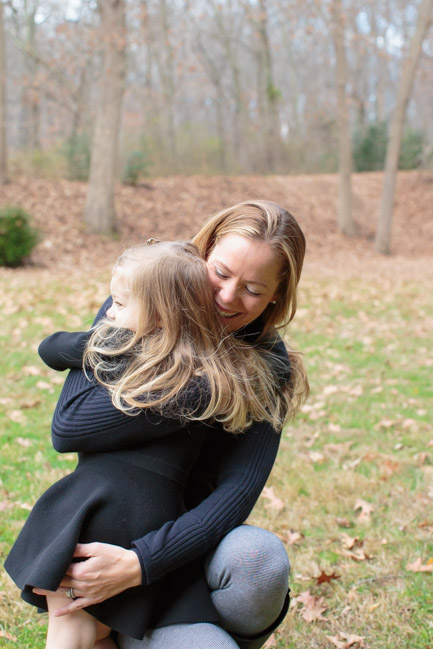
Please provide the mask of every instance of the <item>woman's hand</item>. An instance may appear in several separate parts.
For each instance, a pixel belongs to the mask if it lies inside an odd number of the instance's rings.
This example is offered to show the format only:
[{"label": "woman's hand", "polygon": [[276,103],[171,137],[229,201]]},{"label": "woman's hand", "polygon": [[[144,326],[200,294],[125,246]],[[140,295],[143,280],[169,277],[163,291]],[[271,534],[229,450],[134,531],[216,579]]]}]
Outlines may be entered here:
[{"label": "woman's hand", "polygon": [[[73,557],[84,558],[88,560],[71,564],[57,592],[64,594],[68,588],[72,588],[75,598],[62,608],[56,611],[55,616],[61,616],[105,600],[131,587],[142,585],[142,576],[139,560],[135,552],[118,546],[95,542],[86,544],[77,544]],[[48,592],[34,587],[33,591],[37,594],[46,595]]]}]

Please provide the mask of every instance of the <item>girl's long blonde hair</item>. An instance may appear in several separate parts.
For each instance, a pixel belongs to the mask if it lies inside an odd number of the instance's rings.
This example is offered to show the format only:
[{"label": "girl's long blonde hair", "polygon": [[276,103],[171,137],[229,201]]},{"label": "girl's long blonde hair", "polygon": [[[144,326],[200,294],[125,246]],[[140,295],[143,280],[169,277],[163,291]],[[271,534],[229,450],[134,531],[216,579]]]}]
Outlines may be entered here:
[{"label": "girl's long blonde hair", "polygon": [[85,367],[91,369],[97,381],[110,391],[114,406],[128,414],[134,415],[147,408],[187,421],[212,419],[220,422],[228,432],[239,433],[254,421],[268,420],[277,430],[281,428],[286,415],[286,401],[279,388],[285,364],[270,350],[259,349],[225,333],[217,318],[205,263],[194,244],[186,242],[161,242],[151,246],[143,245],[128,249],[119,259],[113,272],[122,271],[126,279],[130,302],[134,305],[137,321],[135,331],[124,330],[106,319],[98,323],[88,343],[84,357]]},{"label": "girl's long blonde hair", "polygon": [[[224,236],[232,234],[267,243],[280,264],[276,303],[270,303],[260,316],[261,334],[258,341],[264,345],[265,350],[272,346],[276,330],[282,330],[282,334],[295,315],[297,306],[297,288],[301,275],[306,249],[305,237],[301,228],[293,215],[277,203],[267,200],[251,200],[242,202],[218,212],[210,217],[192,240],[197,246],[203,259],[207,259],[215,246]],[[287,418],[295,415],[309,394],[308,380],[301,355],[286,344],[289,357],[291,374],[289,382],[285,384],[283,398],[286,402]]]}]

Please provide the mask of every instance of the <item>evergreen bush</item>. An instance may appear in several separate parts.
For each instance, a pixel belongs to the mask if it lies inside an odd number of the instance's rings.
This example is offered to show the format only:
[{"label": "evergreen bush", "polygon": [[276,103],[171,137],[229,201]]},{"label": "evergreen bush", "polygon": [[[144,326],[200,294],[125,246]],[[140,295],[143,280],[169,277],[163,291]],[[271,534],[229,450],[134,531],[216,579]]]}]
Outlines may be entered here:
[{"label": "evergreen bush", "polygon": [[39,240],[39,232],[30,225],[30,215],[18,206],[10,206],[0,209],[0,265],[5,266],[14,267],[19,266],[22,262],[30,253]]},{"label": "evergreen bush", "polygon": [[424,135],[421,131],[409,128],[407,128],[403,135],[399,160],[399,169],[409,170],[419,168],[421,164],[424,144]]},{"label": "evergreen bush", "polygon": [[68,179],[70,180],[87,181],[89,175],[91,148],[90,139],[86,133],[75,133],[70,135],[63,145],[61,150],[66,160]]},{"label": "evergreen bush", "polygon": [[375,171],[383,169],[385,160],[387,144],[387,127],[385,122],[377,122],[369,125],[366,129],[355,134],[353,152],[354,165],[356,171]]},{"label": "evergreen bush", "polygon": [[149,160],[146,152],[137,150],[130,153],[126,162],[123,175],[123,183],[135,186],[139,183],[140,177],[147,176],[149,172],[150,161]]}]

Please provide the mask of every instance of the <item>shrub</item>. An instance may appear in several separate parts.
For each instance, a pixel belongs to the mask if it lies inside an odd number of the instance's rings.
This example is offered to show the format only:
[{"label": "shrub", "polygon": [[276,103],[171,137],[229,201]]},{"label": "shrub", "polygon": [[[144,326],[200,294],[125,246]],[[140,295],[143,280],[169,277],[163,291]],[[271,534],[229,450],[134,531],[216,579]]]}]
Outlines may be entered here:
[{"label": "shrub", "polygon": [[0,209],[0,266],[6,266],[15,267],[21,264],[24,258],[28,256],[36,244],[39,240],[39,234],[30,224],[30,216],[22,208],[14,206],[11,206]]},{"label": "shrub", "polygon": [[136,186],[142,176],[148,176],[150,163],[147,154],[143,151],[137,150],[132,152],[131,152],[127,159],[124,170],[123,177],[123,183]]},{"label": "shrub", "polygon": [[74,133],[67,138],[61,149],[67,164],[67,175],[69,180],[73,180],[84,181],[88,180],[90,164],[90,141],[89,136],[85,133]]},{"label": "shrub", "polygon": [[410,128],[407,128],[403,135],[399,160],[399,169],[409,170],[419,168],[421,164],[425,137],[421,131]]},{"label": "shrub", "polygon": [[374,171],[383,169],[386,154],[387,142],[387,128],[385,122],[374,123],[369,125],[366,130],[359,132],[355,135],[353,155],[354,163],[356,171]]},{"label": "shrub", "polygon": [[[383,122],[370,124],[364,131],[356,133],[354,140],[354,150],[353,155],[356,171],[368,171],[383,170],[385,160],[388,141],[387,125]],[[408,127],[404,132],[401,143],[398,168],[406,170],[418,168],[421,164],[423,147],[425,139],[424,134],[420,131]]]}]

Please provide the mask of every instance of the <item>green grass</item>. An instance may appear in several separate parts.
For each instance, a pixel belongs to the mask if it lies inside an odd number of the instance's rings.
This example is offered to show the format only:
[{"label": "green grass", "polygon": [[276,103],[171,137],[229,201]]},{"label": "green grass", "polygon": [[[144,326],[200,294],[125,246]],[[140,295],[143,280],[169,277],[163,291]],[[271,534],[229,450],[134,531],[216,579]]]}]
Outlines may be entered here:
[{"label": "green grass", "polygon": [[[303,280],[299,311],[289,332],[290,343],[305,353],[312,393],[303,411],[283,433],[279,456],[269,483],[285,504],[284,509],[273,509],[270,499],[261,497],[250,521],[272,530],[286,542],[292,565],[292,593],[295,598],[306,591],[325,600],[326,610],[320,619],[308,623],[302,616],[303,605],[297,600],[274,638],[276,648],[335,648],[330,636],[344,643],[344,634],[359,635],[368,649],[425,649],[433,644],[433,574],[412,572],[406,568],[420,556],[424,565],[433,557],[433,432],[432,343],[433,305],[431,284],[403,280],[337,279]],[[108,276],[91,282],[88,278],[53,277],[44,271],[4,271],[0,349],[2,355],[0,413],[2,451],[1,488],[1,551],[4,558],[37,496],[74,466],[74,455],[60,456],[51,449],[49,433],[51,418],[63,377],[43,366],[36,353],[40,339],[59,328],[76,330],[85,327],[105,297]],[[43,649],[45,618],[21,601],[17,590],[2,570],[0,605],[0,636],[6,649],[18,646]],[[322,572],[339,574],[339,579],[318,585],[317,578]],[[371,513],[360,516],[359,500],[372,506]],[[295,543],[289,544],[295,532],[299,534]],[[355,547],[346,547],[351,537]]]}]

